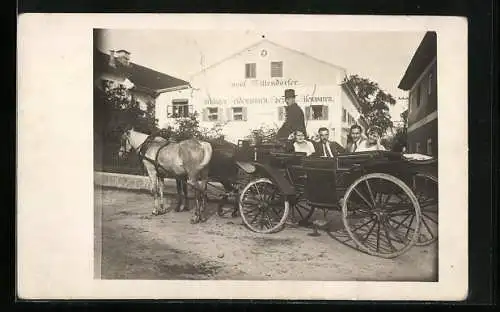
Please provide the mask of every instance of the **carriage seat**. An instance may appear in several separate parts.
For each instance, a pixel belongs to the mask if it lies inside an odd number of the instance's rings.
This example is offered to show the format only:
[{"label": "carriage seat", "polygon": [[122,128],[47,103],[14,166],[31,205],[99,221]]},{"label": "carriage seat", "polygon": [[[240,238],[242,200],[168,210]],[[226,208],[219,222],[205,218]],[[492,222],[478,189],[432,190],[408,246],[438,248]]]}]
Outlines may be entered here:
[{"label": "carriage seat", "polygon": [[252,164],[248,162],[236,161],[237,166],[247,173],[250,174],[255,172],[256,171],[256,167]]}]

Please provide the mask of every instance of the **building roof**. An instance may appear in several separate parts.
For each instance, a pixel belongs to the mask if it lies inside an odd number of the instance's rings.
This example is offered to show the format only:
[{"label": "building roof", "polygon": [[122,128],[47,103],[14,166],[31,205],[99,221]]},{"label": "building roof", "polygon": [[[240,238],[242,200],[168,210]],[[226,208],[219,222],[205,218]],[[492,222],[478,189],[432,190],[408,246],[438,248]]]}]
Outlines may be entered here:
[{"label": "building roof", "polygon": [[339,70],[346,72],[346,69],[342,67],[325,61],[314,57],[310,55],[305,53],[276,43],[267,39],[262,39],[255,43],[228,56],[214,63],[200,71],[191,76],[193,77],[198,75],[208,70],[221,64],[230,59],[248,51],[250,49],[257,47],[262,44],[267,43],[275,46],[289,51],[293,53],[301,55],[314,60],[321,63]]},{"label": "building roof", "polygon": [[94,66],[95,72],[100,73],[113,73],[126,76],[131,81],[138,87],[142,89],[145,89],[157,92],[164,89],[173,88],[183,86],[189,86],[188,82],[183,80],[137,64],[130,61],[130,66],[127,67],[122,65],[117,61],[117,67],[113,68],[109,64],[110,55],[95,49]]},{"label": "building roof", "polygon": [[362,108],[360,102],[359,104],[359,99],[356,94],[352,86],[348,81],[344,81],[343,83],[342,81],[341,87],[345,90],[347,95],[351,100],[358,111],[359,112],[361,113],[362,112]]},{"label": "building roof", "polygon": [[405,73],[398,86],[398,88],[406,91],[410,90],[422,72],[432,61],[436,57],[437,53],[437,41],[436,32],[426,32],[426,33],[420,44],[417,49]]}]

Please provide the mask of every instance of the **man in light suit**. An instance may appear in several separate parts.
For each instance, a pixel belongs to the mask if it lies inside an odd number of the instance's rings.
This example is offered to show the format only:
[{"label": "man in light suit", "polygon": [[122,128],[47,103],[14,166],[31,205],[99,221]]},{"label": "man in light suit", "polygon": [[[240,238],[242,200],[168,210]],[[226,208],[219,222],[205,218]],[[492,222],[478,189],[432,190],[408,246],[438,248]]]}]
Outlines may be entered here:
[{"label": "man in light suit", "polygon": [[347,143],[346,150],[347,152],[352,153],[356,152],[358,147],[365,144],[365,140],[362,136],[362,128],[358,125],[352,125],[350,129],[350,133],[351,141]]},{"label": "man in light suit", "polygon": [[321,127],[318,131],[319,136],[321,141],[314,143],[315,153],[312,155],[322,157],[332,158],[338,154],[344,152],[344,150],[341,145],[336,142],[329,142],[329,130],[325,127]]}]

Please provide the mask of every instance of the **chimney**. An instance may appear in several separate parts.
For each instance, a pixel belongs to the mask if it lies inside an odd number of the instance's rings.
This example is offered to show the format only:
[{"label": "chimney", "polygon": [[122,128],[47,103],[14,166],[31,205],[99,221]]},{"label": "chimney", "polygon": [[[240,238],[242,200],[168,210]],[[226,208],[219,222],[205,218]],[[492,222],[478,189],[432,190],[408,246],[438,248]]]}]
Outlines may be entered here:
[{"label": "chimney", "polygon": [[129,52],[125,50],[117,50],[119,51],[115,51],[115,56],[116,60],[122,64],[124,66],[129,66],[130,64],[130,52]]}]

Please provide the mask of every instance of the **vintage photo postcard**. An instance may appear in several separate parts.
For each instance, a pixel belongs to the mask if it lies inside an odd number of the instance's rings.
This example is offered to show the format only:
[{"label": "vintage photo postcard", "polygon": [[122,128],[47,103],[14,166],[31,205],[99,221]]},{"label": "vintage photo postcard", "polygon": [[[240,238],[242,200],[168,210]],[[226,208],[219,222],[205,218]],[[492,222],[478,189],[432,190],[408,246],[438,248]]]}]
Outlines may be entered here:
[{"label": "vintage photo postcard", "polygon": [[24,299],[268,299],[323,300],[464,300],[468,293],[467,166],[467,22],[463,18],[414,16],[353,16],[162,14],[21,14],[18,39],[18,141],[17,294]]}]

